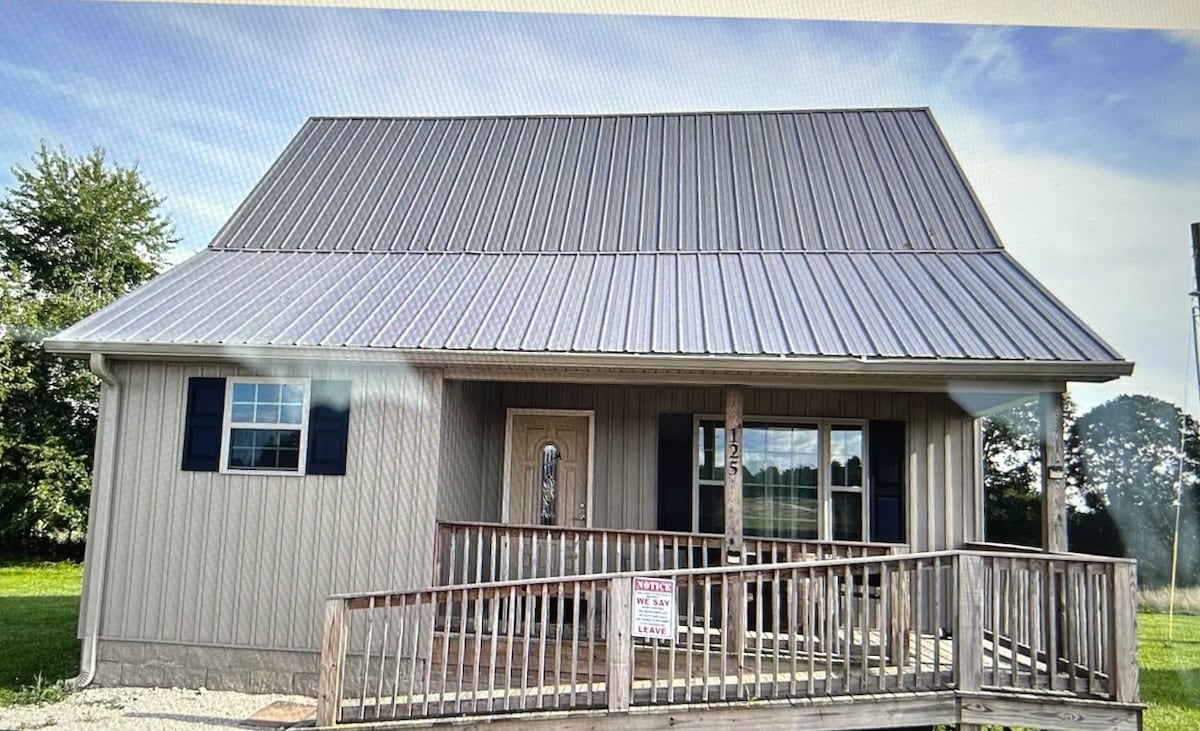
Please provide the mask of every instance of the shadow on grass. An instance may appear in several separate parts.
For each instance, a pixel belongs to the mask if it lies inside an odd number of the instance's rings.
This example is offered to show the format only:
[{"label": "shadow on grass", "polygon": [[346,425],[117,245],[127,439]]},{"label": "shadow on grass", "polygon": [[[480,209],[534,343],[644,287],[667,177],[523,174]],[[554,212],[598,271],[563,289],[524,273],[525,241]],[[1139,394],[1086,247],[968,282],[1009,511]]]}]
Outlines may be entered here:
[{"label": "shadow on grass", "polygon": [[1139,677],[1143,701],[1187,706],[1193,708],[1200,708],[1200,668],[1174,669],[1150,669],[1142,668]]},{"label": "shadow on grass", "polygon": [[60,596],[0,596],[0,665],[0,695],[5,691],[15,692],[25,685],[32,685],[40,674],[44,681],[51,682],[76,675],[78,668],[80,642],[76,639],[76,629],[79,607],[79,595]]}]

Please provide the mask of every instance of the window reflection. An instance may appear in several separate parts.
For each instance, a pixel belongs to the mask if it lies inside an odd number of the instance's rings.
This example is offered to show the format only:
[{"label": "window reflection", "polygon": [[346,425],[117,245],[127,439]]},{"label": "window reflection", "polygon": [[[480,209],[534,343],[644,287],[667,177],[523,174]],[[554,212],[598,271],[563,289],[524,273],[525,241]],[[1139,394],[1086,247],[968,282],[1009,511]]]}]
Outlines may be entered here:
[{"label": "window reflection", "polygon": [[[864,436],[862,426],[808,423],[746,422],[743,429],[743,532],[748,536],[812,539],[861,540],[863,533],[863,458]],[[697,530],[721,534],[724,529],[724,423],[714,420],[700,422],[698,438]],[[822,439],[827,439],[828,453],[823,459]],[[822,535],[822,513],[828,524]]]}]

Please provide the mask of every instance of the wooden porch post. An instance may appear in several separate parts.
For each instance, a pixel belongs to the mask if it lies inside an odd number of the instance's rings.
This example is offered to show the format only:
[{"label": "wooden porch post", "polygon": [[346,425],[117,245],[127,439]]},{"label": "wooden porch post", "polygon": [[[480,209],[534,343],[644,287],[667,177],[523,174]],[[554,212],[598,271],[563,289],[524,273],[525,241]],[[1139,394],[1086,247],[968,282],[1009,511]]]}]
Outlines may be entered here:
[{"label": "wooden porch post", "polygon": [[1113,564],[1110,588],[1110,610],[1112,614],[1109,639],[1111,650],[1109,654],[1110,696],[1112,700],[1122,703],[1137,703],[1139,699],[1139,676],[1137,630],[1137,584],[1136,569],[1133,561]]},{"label": "wooden porch post", "polygon": [[1064,460],[1065,449],[1063,427],[1063,394],[1059,392],[1046,392],[1039,395],[1039,415],[1041,439],[1042,537],[1043,550],[1054,553],[1064,553],[1068,551],[1067,534]]},{"label": "wooden porch post", "polygon": [[[960,554],[956,559],[955,590],[957,601],[954,611],[953,653],[955,666],[954,673],[957,691],[975,694],[981,690],[983,679],[983,652],[984,572],[983,559],[980,555]],[[982,725],[960,722],[957,727],[959,731],[981,731]]]},{"label": "wooden porch post", "polygon": [[609,580],[609,604],[607,642],[607,669],[606,680],[608,707],[609,712],[628,712],[630,708],[633,678],[633,646],[631,633],[632,579],[625,577],[617,577]]},{"label": "wooden porch post", "polygon": [[346,602],[341,599],[328,599],[325,606],[322,648],[318,681],[318,708],[316,716],[316,724],[322,727],[335,725],[340,719],[340,715],[343,687],[344,660],[346,639],[345,626]]},{"label": "wooden porch post", "polygon": [[743,548],[742,462],[743,392],[738,388],[730,388],[726,390],[725,409],[725,473],[724,477],[725,527],[725,564],[741,564]]},{"label": "wooden porch post", "polygon": [[[724,477],[725,527],[725,541],[724,564],[736,565],[744,562],[742,465],[743,460],[742,443],[744,396],[740,388],[730,387],[726,390],[725,407],[725,473]],[[746,622],[745,583],[731,576],[727,601],[726,631],[729,641],[727,648],[736,654],[740,665],[744,648]]]}]

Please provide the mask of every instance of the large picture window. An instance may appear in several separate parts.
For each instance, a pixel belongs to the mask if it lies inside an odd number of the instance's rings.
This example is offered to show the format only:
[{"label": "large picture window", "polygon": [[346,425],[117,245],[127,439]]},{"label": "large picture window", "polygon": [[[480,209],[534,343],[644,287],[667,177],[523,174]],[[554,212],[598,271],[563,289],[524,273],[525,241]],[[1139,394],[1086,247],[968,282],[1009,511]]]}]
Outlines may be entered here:
[{"label": "large picture window", "polygon": [[301,380],[230,379],[227,385],[226,422],[223,430],[221,471],[236,472],[271,472],[303,475],[306,452],[306,438],[309,409],[309,382]]},{"label": "large picture window", "polygon": [[[864,500],[866,436],[864,423],[814,420],[790,422],[746,421],[743,426],[743,531],[746,536],[859,541],[866,535],[866,513]],[[724,533],[724,479],[725,445],[723,421],[715,419],[700,419],[697,433],[698,457],[694,530],[709,533]]]}]

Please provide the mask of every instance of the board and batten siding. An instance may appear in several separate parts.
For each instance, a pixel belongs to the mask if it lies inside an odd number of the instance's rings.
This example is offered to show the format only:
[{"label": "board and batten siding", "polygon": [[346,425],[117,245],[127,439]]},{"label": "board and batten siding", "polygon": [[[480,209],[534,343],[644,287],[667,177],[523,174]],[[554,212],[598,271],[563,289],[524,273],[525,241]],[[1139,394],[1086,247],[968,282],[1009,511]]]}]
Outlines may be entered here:
[{"label": "board and batten siding", "polygon": [[440,457],[441,462],[437,512],[438,519],[456,521],[499,521],[500,515],[502,457],[505,416],[501,405],[499,384],[470,381],[446,380],[443,387],[443,397]]},{"label": "board and batten siding", "polygon": [[[318,650],[323,601],[330,593],[423,587],[429,583],[437,497],[442,390],[441,372],[400,368],[333,366],[298,367],[172,364],[128,361],[113,364],[122,392],[113,508],[100,631],[102,639],[279,649]],[[264,476],[182,471],[180,464],[188,377],[285,376],[352,381],[346,476]]]},{"label": "board and batten siding", "polygon": [[[791,417],[896,420],[904,422],[908,451],[906,483],[909,545],[912,550],[936,550],[983,538],[978,448],[980,441],[978,420],[963,410],[949,394],[870,391],[747,389],[745,393],[745,417]],[[643,386],[510,383],[502,385],[499,413],[508,408],[585,409],[595,411],[595,449],[593,522],[594,526],[653,530],[656,526],[657,422],[659,413],[688,413],[720,416],[724,411],[724,389],[707,387]],[[494,465],[488,478],[496,495],[501,489],[500,467]],[[493,408],[490,400],[467,404],[465,408]],[[503,441],[503,434],[490,437]]]}]

